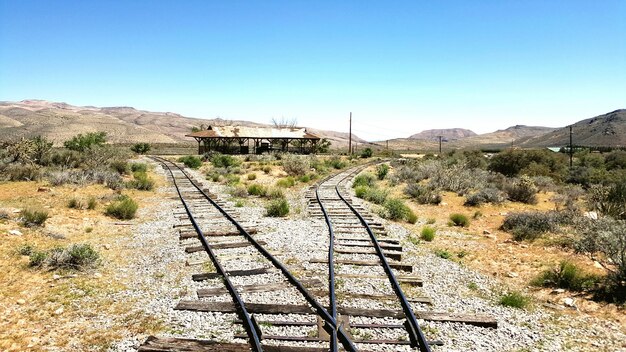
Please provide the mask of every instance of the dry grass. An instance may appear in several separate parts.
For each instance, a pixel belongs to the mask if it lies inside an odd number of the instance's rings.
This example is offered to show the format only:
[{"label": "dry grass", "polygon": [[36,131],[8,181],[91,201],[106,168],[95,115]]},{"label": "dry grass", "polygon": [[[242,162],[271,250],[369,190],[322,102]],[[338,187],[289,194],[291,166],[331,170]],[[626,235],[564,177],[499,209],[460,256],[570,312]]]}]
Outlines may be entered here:
[{"label": "dry grass", "polygon": [[[115,192],[101,185],[82,187],[67,186],[55,187],[47,192],[37,192],[38,188],[48,186],[40,182],[12,182],[0,184],[0,209],[8,209],[12,219],[0,221],[0,306],[4,315],[0,322],[0,351],[40,351],[43,347],[64,350],[105,350],[113,340],[120,338],[124,332],[129,330],[134,333],[150,333],[160,329],[160,325],[133,308],[133,301],[122,302],[114,301],[109,295],[125,288],[124,281],[115,270],[126,265],[132,253],[117,243],[116,239],[131,235],[129,227],[113,225],[116,221],[106,217],[101,206],[93,210],[67,208],[68,200],[77,196],[86,199],[93,196],[103,206],[115,197]],[[28,268],[28,257],[20,255],[16,250],[21,245],[29,244],[43,250],[58,246],[66,246],[73,243],[89,243],[100,252],[103,264],[96,269],[83,273],[64,271],[48,271]],[[40,207],[47,210],[50,216],[44,228],[24,228],[16,220],[20,216],[12,211],[27,207]],[[149,206],[152,193],[128,190],[129,194],[143,206]],[[8,230],[19,229],[23,236],[7,235]],[[156,178],[157,186],[166,183],[162,178]],[[145,217],[138,217],[137,222],[149,220]],[[93,228],[88,233],[84,228]]]}]

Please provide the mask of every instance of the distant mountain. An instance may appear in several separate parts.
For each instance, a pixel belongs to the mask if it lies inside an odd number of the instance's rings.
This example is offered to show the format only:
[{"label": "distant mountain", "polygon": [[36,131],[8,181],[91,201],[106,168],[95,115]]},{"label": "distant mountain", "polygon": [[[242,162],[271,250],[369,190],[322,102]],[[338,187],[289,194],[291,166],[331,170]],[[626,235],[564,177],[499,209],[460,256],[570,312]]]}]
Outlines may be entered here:
[{"label": "distant mountain", "polygon": [[[265,126],[269,125],[247,121],[215,119],[196,119],[169,112],[151,112],[128,107],[113,107],[75,106],[64,103],[51,102],[42,100],[26,100],[19,102],[0,102],[0,141],[4,140],[41,135],[53,140],[57,145],[77,134],[100,131],[107,132],[109,141],[115,143],[134,143],[138,142],[161,143],[196,143],[193,139],[185,137],[193,128],[202,125],[222,125]],[[348,133],[306,128],[310,132],[332,141],[332,147],[345,147],[348,143]],[[353,140],[359,143],[366,142],[353,134]]]},{"label": "distant mountain", "polygon": [[[620,109],[588,119],[577,122],[572,125],[573,135],[573,144],[579,146],[626,146],[626,109]],[[570,134],[569,127],[560,128],[546,134],[525,140],[519,145],[523,147],[557,147],[569,145],[569,138]]]},{"label": "distant mountain", "polygon": [[442,139],[449,141],[461,139],[478,135],[470,130],[459,128],[452,128],[450,129],[435,129],[425,130],[419,133],[412,135],[408,137],[409,139],[422,140],[434,140],[438,141],[439,136],[442,136]]},{"label": "distant mountain", "polygon": [[553,131],[557,128],[548,127],[534,126],[516,125],[505,129],[466,138],[453,143],[458,147],[487,146],[495,147],[500,146],[505,146],[518,145],[531,138],[543,135]]}]

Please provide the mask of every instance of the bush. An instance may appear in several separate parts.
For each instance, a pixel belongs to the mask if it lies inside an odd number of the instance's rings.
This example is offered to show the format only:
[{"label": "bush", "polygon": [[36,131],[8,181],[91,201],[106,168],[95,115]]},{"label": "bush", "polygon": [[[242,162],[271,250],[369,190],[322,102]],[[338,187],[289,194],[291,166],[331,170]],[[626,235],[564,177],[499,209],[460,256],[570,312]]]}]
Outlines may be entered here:
[{"label": "bush", "polygon": [[464,205],[467,206],[479,206],[486,203],[500,204],[506,200],[505,194],[501,191],[495,188],[489,188],[484,188],[477,192],[467,196]]},{"label": "bush", "polygon": [[598,211],[603,214],[618,219],[622,219],[626,220],[626,180],[620,180],[622,181],[607,186],[595,185],[590,188],[588,192],[587,202],[590,209]]},{"label": "bush", "polygon": [[79,152],[83,152],[90,148],[102,146],[106,141],[106,132],[92,132],[84,135],[80,134],[75,136],[69,140],[64,142],[64,145],[67,149]]},{"label": "bush", "polygon": [[468,227],[470,223],[469,219],[466,215],[458,213],[454,213],[449,216],[449,217],[451,225],[455,226],[464,227]]},{"label": "bush", "polygon": [[127,161],[121,160],[114,160],[109,163],[109,167],[120,174],[127,174],[129,169],[129,167]]},{"label": "bush", "polygon": [[48,212],[44,210],[32,209],[23,209],[21,213],[22,215],[22,219],[21,221],[23,225],[27,227],[44,226],[45,221],[47,220],[49,216]]},{"label": "bush", "polygon": [[249,195],[262,197],[266,195],[267,191],[266,187],[260,184],[252,184],[248,186],[247,191]]},{"label": "bush", "polygon": [[518,292],[511,292],[501,296],[499,300],[499,304],[506,307],[510,307],[524,309],[530,302],[530,298],[529,298]]},{"label": "bush", "polygon": [[517,241],[526,240],[533,240],[537,238],[542,234],[550,232],[555,232],[559,230],[559,225],[571,224],[573,220],[570,213],[553,211],[549,212],[528,212],[512,213],[507,215],[501,227],[502,230],[512,233],[513,239]]},{"label": "bush", "polygon": [[426,226],[422,229],[420,236],[421,239],[429,242],[433,240],[435,236],[436,232],[436,229],[432,227]]},{"label": "bush", "polygon": [[285,217],[289,212],[289,205],[286,199],[282,198],[284,199],[279,199],[273,200],[268,203],[266,207],[267,216],[272,217]]},{"label": "bush", "polygon": [[29,255],[29,266],[32,267],[38,267],[42,266],[45,262],[48,256],[46,252],[39,251],[35,250],[33,250]]},{"label": "bush", "polygon": [[357,186],[355,189],[355,193],[356,197],[363,199],[364,199],[370,187],[366,186]]},{"label": "bush", "polygon": [[278,187],[289,188],[295,185],[295,180],[293,177],[289,176],[290,177],[283,178],[277,181],[276,184]]},{"label": "bush", "polygon": [[436,190],[430,187],[426,187],[415,183],[410,183],[404,188],[404,193],[410,196],[416,200],[420,204],[430,204],[437,205],[441,203],[442,197],[440,193]]},{"label": "bush", "polygon": [[247,179],[250,180],[256,180],[257,177],[255,173],[251,173],[247,175]]},{"label": "bush", "polygon": [[75,209],[83,209],[87,208],[87,205],[80,199],[72,197],[68,202],[68,208]]},{"label": "bush", "polygon": [[2,174],[4,174],[3,178],[9,181],[35,181],[40,179],[42,174],[41,172],[41,168],[35,165],[29,164],[9,164]]},{"label": "bush", "polygon": [[299,181],[303,183],[307,183],[311,181],[311,179],[310,175],[306,174],[308,175],[304,175],[299,178]]},{"label": "bush", "polygon": [[188,155],[190,156],[179,157],[178,161],[183,163],[186,166],[193,169],[198,169],[201,165],[202,167],[202,162],[200,158],[196,156]]},{"label": "bush", "polygon": [[490,160],[488,169],[492,171],[498,172],[510,177],[525,174],[529,176],[549,176],[559,180],[563,179],[567,173],[567,164],[565,155],[545,150],[529,150],[509,149],[493,156]]},{"label": "bush", "polygon": [[241,161],[237,158],[230,155],[226,155],[218,153],[214,153],[210,155],[208,159],[212,163],[214,167],[222,168],[235,167],[240,165]]},{"label": "bush", "polygon": [[242,200],[237,200],[234,205],[236,207],[244,207],[244,201]]},{"label": "bush", "polygon": [[505,189],[509,199],[512,201],[519,202],[527,204],[537,204],[537,196],[536,198],[537,189],[531,179],[523,175],[519,180],[513,182],[506,186]]},{"label": "bush", "polygon": [[266,198],[271,199],[280,199],[285,198],[285,196],[283,192],[280,188],[272,188],[268,190],[265,196]]},{"label": "bush", "polygon": [[238,185],[234,187],[231,187],[229,191],[229,192],[231,196],[240,198],[244,198],[248,196],[248,192],[246,188],[242,185]]},{"label": "bush", "polygon": [[555,287],[577,291],[581,291],[589,289],[595,286],[599,279],[597,276],[584,273],[581,268],[566,260],[560,262],[558,267],[544,271],[539,276],[532,280],[531,284],[536,286],[549,287]]},{"label": "bush", "polygon": [[46,251],[38,251],[34,249],[31,252],[29,256],[29,265],[32,267],[39,267],[46,266],[52,269],[69,269],[78,270],[95,266],[98,262],[100,254],[88,244],[73,244],[64,249],[59,247]]},{"label": "bush", "polygon": [[389,165],[385,164],[378,164],[376,168],[376,174],[379,180],[384,180],[387,175],[389,171]]},{"label": "bush", "polygon": [[97,205],[97,201],[95,197],[90,197],[88,200],[87,205],[87,209],[92,210],[94,210],[95,209]]},{"label": "bush", "polygon": [[418,216],[413,212],[412,211],[407,215],[406,220],[407,222],[411,224],[415,224],[418,220]]},{"label": "bush", "polygon": [[358,175],[354,178],[352,185],[353,189],[359,186],[366,186],[370,187],[374,186],[376,177],[370,173],[366,172]]},{"label": "bush", "polygon": [[609,153],[605,158],[606,170],[620,169],[626,169],[626,151],[620,150],[616,150]]},{"label": "bush", "polygon": [[307,157],[295,155],[287,154],[282,157],[282,165],[285,172],[290,175],[295,176],[300,176],[306,174],[311,168],[309,159]]},{"label": "bush", "polygon": [[135,215],[138,208],[138,204],[128,196],[122,196],[117,200],[112,203],[106,208],[105,213],[107,215],[118,219],[125,220],[134,219]]},{"label": "bush", "polygon": [[137,143],[130,147],[131,151],[132,151],[139,154],[145,154],[151,150],[151,145],[148,143]]},{"label": "bush", "polygon": [[368,187],[364,198],[365,200],[379,205],[384,203],[389,193],[387,190],[380,189],[373,187]]},{"label": "bush", "polygon": [[155,183],[153,179],[147,176],[146,172],[135,172],[133,175],[133,180],[126,182],[126,186],[133,189],[149,191],[153,189]]},{"label": "bush", "polygon": [[371,148],[366,148],[362,150],[361,155],[360,153],[361,158],[370,158],[373,154],[373,152]]},{"label": "bush", "polygon": [[265,174],[269,174],[271,171],[272,170],[270,166],[264,166],[263,169],[262,169]]},{"label": "bush", "polygon": [[143,163],[131,163],[130,166],[130,168],[133,173],[136,172],[147,172],[147,164]]},{"label": "bush", "polygon": [[452,255],[449,251],[441,249],[436,249],[434,252],[436,256],[437,256],[443,259],[448,259],[452,257]]},{"label": "bush", "polygon": [[408,221],[414,219],[415,215],[409,207],[405,205],[403,201],[400,199],[391,198],[393,199],[387,199],[383,204],[383,209],[381,213],[381,216],[387,219],[394,220],[404,220]]},{"label": "bush", "polygon": [[[347,163],[339,157],[338,156],[334,156],[324,161],[325,165],[326,165],[335,169],[342,169],[346,167]],[[315,168],[318,169],[320,168]]]}]

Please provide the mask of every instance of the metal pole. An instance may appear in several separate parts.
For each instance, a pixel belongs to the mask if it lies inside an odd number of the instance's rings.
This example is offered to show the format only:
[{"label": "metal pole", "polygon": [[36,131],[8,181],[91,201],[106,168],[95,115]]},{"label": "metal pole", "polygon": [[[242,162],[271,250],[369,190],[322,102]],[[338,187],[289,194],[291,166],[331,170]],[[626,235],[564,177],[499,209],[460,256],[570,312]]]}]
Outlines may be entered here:
[{"label": "metal pole", "polygon": [[570,168],[572,168],[573,162],[573,132],[572,125],[570,125],[569,128],[570,133],[569,138],[569,151],[570,157],[569,164]]},{"label": "metal pole", "polygon": [[349,150],[348,154],[351,155],[352,155],[352,135],[351,131],[352,121],[352,114],[350,111],[349,128]]},{"label": "metal pole", "polygon": [[439,153],[441,156],[442,150],[442,136],[440,136],[442,135],[438,136],[439,144]]}]

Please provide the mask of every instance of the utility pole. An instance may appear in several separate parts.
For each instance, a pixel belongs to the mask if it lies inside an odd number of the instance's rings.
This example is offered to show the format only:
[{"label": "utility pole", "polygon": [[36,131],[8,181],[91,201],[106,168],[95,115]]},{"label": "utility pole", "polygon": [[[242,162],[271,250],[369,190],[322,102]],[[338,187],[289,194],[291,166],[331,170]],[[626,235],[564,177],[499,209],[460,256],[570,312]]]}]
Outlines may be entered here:
[{"label": "utility pole", "polygon": [[352,121],[352,114],[350,111],[349,128],[349,148],[348,155],[352,155],[352,135],[351,131]]},{"label": "utility pole", "polygon": [[439,146],[439,155],[441,155],[442,151],[442,136],[440,135],[438,136]]},{"label": "utility pole", "polygon": [[389,148],[389,143],[388,145],[389,140],[386,140],[386,149],[388,152]]},{"label": "utility pole", "polygon": [[570,169],[572,168],[573,164],[573,132],[572,125],[570,125],[569,128],[569,154],[570,158],[569,163]]}]

